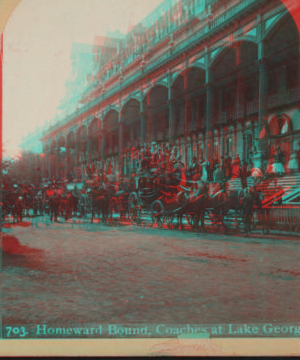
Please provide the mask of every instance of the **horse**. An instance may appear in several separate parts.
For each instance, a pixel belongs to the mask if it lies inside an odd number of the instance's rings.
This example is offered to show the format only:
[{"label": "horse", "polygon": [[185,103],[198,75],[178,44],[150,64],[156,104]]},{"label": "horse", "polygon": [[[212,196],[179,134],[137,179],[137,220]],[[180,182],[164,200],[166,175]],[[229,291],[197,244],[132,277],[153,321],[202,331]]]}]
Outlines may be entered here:
[{"label": "horse", "polygon": [[[100,211],[102,207],[102,202],[101,202],[103,194],[102,191],[102,186],[99,184],[94,184],[91,188],[92,209],[92,213],[91,222],[92,224],[96,213],[98,214],[98,217],[100,217]],[[102,212],[102,219],[104,222],[103,210]]]},{"label": "horse", "polygon": [[12,214],[14,219],[13,221],[14,223],[19,221],[22,222],[23,215],[23,211],[24,207],[23,200],[21,197],[18,197],[16,201],[12,210]]},{"label": "horse", "polygon": [[102,182],[101,186],[100,183],[94,186],[92,190],[92,216],[91,223],[93,223],[95,212],[97,212],[99,217],[100,217],[100,212],[102,215],[102,219],[103,223],[107,223],[108,222],[109,212],[109,205],[110,199],[112,195],[113,189],[112,191],[112,186],[109,186]]},{"label": "horse", "polygon": [[269,232],[268,221],[270,209],[268,207],[264,207],[263,204],[264,195],[264,191],[267,190],[267,186],[266,182],[262,188],[262,182],[260,181],[255,184],[253,191],[254,189],[255,203],[255,208],[261,221],[262,227],[262,233],[264,234],[268,234]]},{"label": "horse", "polygon": [[224,222],[224,217],[228,215],[230,211],[234,211],[236,215],[237,214],[243,215],[243,204],[242,200],[243,196],[243,191],[233,190],[226,190],[226,184],[221,183],[221,187],[223,191],[220,191],[216,194],[207,198],[206,206],[206,210],[210,212],[213,218],[214,223],[219,225],[221,223],[226,233],[228,233],[228,228]]}]

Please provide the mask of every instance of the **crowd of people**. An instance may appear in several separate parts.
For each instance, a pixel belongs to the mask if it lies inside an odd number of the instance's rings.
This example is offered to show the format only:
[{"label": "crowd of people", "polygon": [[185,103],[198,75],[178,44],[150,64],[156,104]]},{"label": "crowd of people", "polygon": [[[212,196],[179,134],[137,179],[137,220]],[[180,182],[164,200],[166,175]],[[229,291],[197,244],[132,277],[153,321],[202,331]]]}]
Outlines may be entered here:
[{"label": "crowd of people", "polygon": [[193,197],[198,196],[208,182],[220,183],[221,192],[226,190],[226,183],[233,178],[240,178],[242,188],[247,189],[247,178],[251,175],[259,178],[270,177],[299,171],[300,165],[300,151],[292,154],[287,164],[284,154],[278,145],[269,160],[269,164],[263,170],[261,164],[261,156],[255,147],[248,157],[248,161],[241,159],[238,154],[232,159],[228,156],[220,161],[214,159],[210,162],[203,159],[192,158],[190,166],[185,166],[183,162],[180,147],[174,145],[171,149],[168,145],[158,145],[154,142],[139,148],[132,149],[130,159],[121,158],[119,165],[114,167],[108,163],[103,165],[98,172],[93,164],[88,165],[86,169],[86,179],[81,186],[76,185],[73,189],[67,188],[70,181],[60,181],[54,178],[45,185],[39,187],[32,185],[7,185],[4,189],[4,213],[8,213],[10,207],[15,209],[14,213],[21,217],[20,208],[28,208],[30,202],[35,214],[44,210],[46,202],[49,210],[50,220],[56,220],[63,199],[67,198],[72,202],[72,214],[79,210],[82,215],[80,204],[86,204],[89,190],[100,185],[105,188],[109,184],[117,184],[119,190],[125,191],[139,188],[139,179],[150,177],[170,178],[172,174],[181,180],[177,196]]},{"label": "crowd of people", "polygon": [[[240,178],[242,188],[247,187],[247,178],[250,176],[264,178],[264,177],[281,176],[287,173],[294,173],[299,171],[300,167],[300,150],[291,154],[289,161],[286,161],[286,156],[277,144],[274,153],[269,154],[268,164],[266,164],[256,147],[249,153],[247,160],[242,158],[237,154],[232,157],[228,156],[219,160],[215,158],[210,161],[205,161],[202,155],[199,160],[193,156],[190,166],[184,165],[180,147],[176,146],[171,147],[167,144],[163,144],[159,145],[154,142],[138,148],[131,149],[130,158],[123,156],[120,161],[119,166],[112,166],[111,162],[104,163],[98,173],[105,178],[119,179],[130,176],[133,177],[146,173],[161,174],[169,174],[176,171],[184,171],[186,177],[190,180],[201,179],[205,182],[214,182],[223,183],[233,178]],[[93,165],[88,165],[86,173],[90,179],[97,171]]]}]

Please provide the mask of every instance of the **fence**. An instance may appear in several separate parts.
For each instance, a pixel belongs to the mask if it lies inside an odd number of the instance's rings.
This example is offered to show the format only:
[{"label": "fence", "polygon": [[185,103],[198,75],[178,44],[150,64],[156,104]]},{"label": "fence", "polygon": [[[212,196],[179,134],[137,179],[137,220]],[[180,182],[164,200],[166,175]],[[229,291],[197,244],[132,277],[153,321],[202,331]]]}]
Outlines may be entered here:
[{"label": "fence", "polygon": [[254,218],[254,226],[262,226],[264,221],[268,228],[272,230],[286,231],[295,232],[300,232],[300,208],[295,206],[287,206],[274,206],[265,209],[265,216],[263,217],[256,214]]}]

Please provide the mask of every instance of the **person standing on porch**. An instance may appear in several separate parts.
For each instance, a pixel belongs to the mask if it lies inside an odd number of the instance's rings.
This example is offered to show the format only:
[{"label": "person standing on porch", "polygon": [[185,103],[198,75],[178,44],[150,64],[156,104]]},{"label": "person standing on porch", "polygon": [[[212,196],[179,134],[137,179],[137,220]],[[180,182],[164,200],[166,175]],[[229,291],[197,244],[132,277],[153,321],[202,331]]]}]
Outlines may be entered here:
[{"label": "person standing on porch", "polygon": [[239,169],[239,176],[241,180],[241,185],[243,189],[247,187],[247,181],[248,169],[247,164],[245,160],[242,160]]},{"label": "person standing on porch", "polygon": [[213,174],[214,182],[220,182],[222,177],[222,175],[220,167],[218,163],[215,164],[215,169]]},{"label": "person standing on porch", "polygon": [[239,155],[237,154],[232,164],[232,177],[237,178],[239,177],[239,173],[240,165],[241,165]]},{"label": "person standing on porch", "polygon": [[285,170],[283,166],[284,158],[283,152],[281,150],[278,144],[276,147],[275,158],[274,165],[273,167],[276,174],[283,175],[285,172]]},{"label": "person standing on porch", "polygon": [[262,170],[262,164],[261,153],[257,151],[257,149],[258,148],[254,147],[253,155],[252,157],[253,167],[251,168],[255,169],[259,169],[258,168]]},{"label": "person standing on porch", "polygon": [[208,175],[207,172],[207,165],[208,165],[203,158],[201,161],[200,159],[200,163],[202,170],[202,178],[201,176],[202,181],[207,182]]},{"label": "person standing on porch", "polygon": [[297,156],[296,152],[293,152],[291,156],[290,160],[288,164],[287,171],[291,174],[297,173],[299,168],[298,167],[298,163]]}]

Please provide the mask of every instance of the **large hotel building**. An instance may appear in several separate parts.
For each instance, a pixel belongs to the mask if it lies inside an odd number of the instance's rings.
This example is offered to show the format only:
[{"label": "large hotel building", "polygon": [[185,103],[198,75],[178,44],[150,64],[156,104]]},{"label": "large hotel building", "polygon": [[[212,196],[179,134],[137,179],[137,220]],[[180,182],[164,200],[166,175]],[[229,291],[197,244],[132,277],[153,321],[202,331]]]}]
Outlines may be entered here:
[{"label": "large hotel building", "polygon": [[[288,160],[292,152],[299,149],[300,131],[300,89],[299,32],[290,11],[278,0],[165,0],[160,6],[126,34],[107,34],[106,38],[96,37],[93,45],[75,44],[72,52],[73,64],[73,74],[67,82],[66,98],[61,103],[59,116],[43,128],[41,139],[45,160],[44,177],[64,177],[67,171],[84,168],[92,162],[99,171],[101,165],[116,167],[122,156],[123,172],[129,173],[133,148],[154,142],[176,145],[180,148],[182,162],[189,165],[193,156],[205,161],[219,160],[238,155],[247,161],[255,145],[259,152],[261,167],[265,167],[277,144]],[[88,76],[82,76],[84,71],[89,72]]]}]

